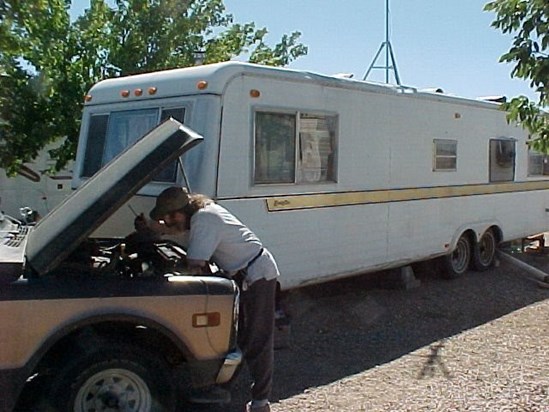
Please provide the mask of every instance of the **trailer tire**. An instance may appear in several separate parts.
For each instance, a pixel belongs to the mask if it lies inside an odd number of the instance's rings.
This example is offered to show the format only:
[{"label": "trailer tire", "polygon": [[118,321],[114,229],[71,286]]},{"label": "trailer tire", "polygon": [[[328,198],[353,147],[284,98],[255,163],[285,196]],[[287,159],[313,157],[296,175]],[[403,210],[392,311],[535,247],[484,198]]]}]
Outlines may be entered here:
[{"label": "trailer tire", "polygon": [[489,229],[482,236],[478,243],[477,241],[474,246],[472,263],[473,267],[476,271],[485,271],[494,265],[497,246],[497,240],[493,230]]},{"label": "trailer tire", "polygon": [[176,402],[172,380],[168,374],[169,366],[157,356],[133,346],[115,345],[110,347],[104,347],[94,353],[83,355],[73,360],[57,374],[53,386],[53,393],[56,405],[60,410],[67,411],[83,412],[91,410],[122,410],[130,412],[171,412],[175,411]]},{"label": "trailer tire", "polygon": [[472,251],[470,238],[464,233],[459,239],[454,250],[449,254],[445,256],[443,260],[444,264],[444,269],[443,273],[444,277],[451,279],[460,277],[468,270],[471,260]]}]

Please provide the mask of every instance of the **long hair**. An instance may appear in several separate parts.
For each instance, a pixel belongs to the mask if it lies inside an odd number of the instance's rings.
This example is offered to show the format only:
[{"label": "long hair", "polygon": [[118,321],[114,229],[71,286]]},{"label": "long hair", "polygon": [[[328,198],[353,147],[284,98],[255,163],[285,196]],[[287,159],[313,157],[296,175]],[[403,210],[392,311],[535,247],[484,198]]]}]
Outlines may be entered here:
[{"label": "long hair", "polygon": [[214,202],[212,199],[205,195],[196,193],[197,194],[189,194],[189,203],[183,207],[183,212],[189,216],[191,216],[199,210],[205,207],[205,206]]}]

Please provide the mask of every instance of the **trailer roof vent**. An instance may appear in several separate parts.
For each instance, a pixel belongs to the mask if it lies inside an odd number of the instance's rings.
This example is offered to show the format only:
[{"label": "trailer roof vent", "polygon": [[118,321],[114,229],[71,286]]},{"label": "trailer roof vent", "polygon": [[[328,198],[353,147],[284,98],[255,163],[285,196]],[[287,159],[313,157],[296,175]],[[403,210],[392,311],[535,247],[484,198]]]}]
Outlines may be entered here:
[{"label": "trailer roof vent", "polygon": [[333,77],[338,78],[344,78],[349,79],[354,77],[354,74],[352,73],[336,73],[338,74],[334,74]]},{"label": "trailer roof vent", "polygon": [[434,87],[436,88],[429,88],[419,90],[422,92],[432,93],[436,93],[443,94],[444,92],[445,91],[441,88],[440,88]]},{"label": "trailer roof vent", "polygon": [[507,101],[507,97],[505,96],[483,96],[485,97],[480,97],[476,99],[479,100],[488,101],[492,102],[499,103],[504,103]]}]

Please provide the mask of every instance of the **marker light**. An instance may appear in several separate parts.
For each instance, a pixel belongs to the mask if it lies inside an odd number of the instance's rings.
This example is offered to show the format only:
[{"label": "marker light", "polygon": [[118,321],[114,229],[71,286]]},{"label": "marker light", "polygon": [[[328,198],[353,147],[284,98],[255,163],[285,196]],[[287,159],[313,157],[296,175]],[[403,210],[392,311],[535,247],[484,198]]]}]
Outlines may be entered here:
[{"label": "marker light", "polygon": [[256,98],[260,97],[261,94],[259,90],[255,89],[251,89],[250,91],[250,95],[252,98]]},{"label": "marker light", "polygon": [[207,81],[202,80],[196,83],[198,84],[196,85],[197,89],[201,90],[205,90],[206,89],[208,85]]},{"label": "marker light", "polygon": [[120,93],[121,97],[125,98],[129,97],[130,93],[129,90],[122,90]]},{"label": "marker light", "polygon": [[157,90],[157,88],[152,86],[148,88],[148,93],[149,95],[153,95],[156,94]]},{"label": "marker light", "polygon": [[88,95],[90,94],[84,96],[84,101],[86,102],[90,102],[92,99],[92,95]]},{"label": "marker light", "polygon": [[143,90],[140,88],[134,90],[134,95],[138,97],[142,95],[143,94]]},{"label": "marker light", "polygon": [[219,326],[221,322],[221,317],[219,312],[212,312],[208,313],[197,313],[193,314],[192,319],[192,324],[194,328],[208,327],[212,327]]}]

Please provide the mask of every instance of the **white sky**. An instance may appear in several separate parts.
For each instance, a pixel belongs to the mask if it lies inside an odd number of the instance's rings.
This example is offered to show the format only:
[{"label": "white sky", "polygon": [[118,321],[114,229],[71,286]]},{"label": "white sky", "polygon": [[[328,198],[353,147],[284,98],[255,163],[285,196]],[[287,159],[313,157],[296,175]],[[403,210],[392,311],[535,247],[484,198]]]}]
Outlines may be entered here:
[{"label": "white sky", "polygon": [[[490,25],[495,15],[483,11],[484,4],[489,0],[390,0],[390,38],[402,84],[419,88],[441,87],[446,93],[472,98],[491,95],[506,95],[510,97],[522,94],[536,98],[526,81],[510,79],[511,66],[498,63],[499,57],[510,48],[512,37],[503,35]],[[236,22],[244,23],[254,21],[257,27],[265,27],[269,30],[268,43],[275,44],[283,34],[298,30],[302,33],[301,41],[310,48],[308,55],[297,60],[289,67],[327,74],[354,73],[356,79],[363,77],[385,38],[385,0],[225,0],[227,11],[233,14]],[[89,4],[89,0],[73,0],[73,14],[80,14]],[[384,81],[386,72],[377,68],[370,73],[369,80]],[[384,54],[377,61],[377,66],[385,66]]]}]

